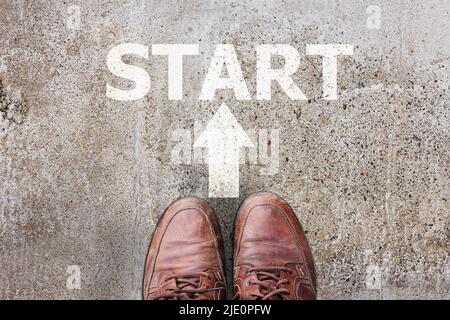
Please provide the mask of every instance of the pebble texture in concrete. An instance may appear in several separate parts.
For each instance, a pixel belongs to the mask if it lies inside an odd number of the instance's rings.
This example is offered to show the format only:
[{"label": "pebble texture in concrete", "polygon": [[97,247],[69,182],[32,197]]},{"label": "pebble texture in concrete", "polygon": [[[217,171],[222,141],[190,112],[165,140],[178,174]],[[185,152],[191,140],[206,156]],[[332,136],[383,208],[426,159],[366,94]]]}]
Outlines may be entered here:
[{"label": "pebble texture in concrete", "polygon": [[[245,130],[279,129],[279,166],[277,175],[261,175],[261,163],[241,165],[240,199],[209,199],[219,215],[229,257],[234,213],[242,199],[253,192],[274,191],[287,199],[298,214],[313,248],[318,273],[319,299],[450,298],[449,234],[450,192],[450,119],[449,97],[450,17],[448,1],[292,1],[56,1],[0,1],[0,298],[65,299],[140,299],[144,261],[151,234],[160,213],[176,198],[189,195],[208,196],[208,168],[201,164],[176,164],[171,159],[173,132],[180,129],[194,131],[194,120],[205,124],[224,100]],[[106,55],[112,47],[123,42],[151,43],[199,43],[200,55],[184,59],[184,100],[167,100],[167,62],[166,57],[126,58],[148,71],[153,83],[150,91],[142,101],[121,102],[105,98],[106,82],[125,87],[130,84],[111,75],[106,66]],[[290,44],[300,51],[301,65],[294,79],[309,101],[292,101],[274,84],[272,101],[255,100],[256,45],[267,43]],[[220,42],[234,45],[253,100],[237,101],[231,91],[219,91],[215,102],[197,100],[215,47]],[[322,72],[320,56],[305,56],[306,43],[353,43],[355,55],[339,58],[337,101],[322,100]],[[81,277],[80,289],[67,288],[68,266],[78,265]],[[79,30],[73,18],[72,4],[80,8]],[[373,4],[380,8],[380,24],[373,20]]]}]

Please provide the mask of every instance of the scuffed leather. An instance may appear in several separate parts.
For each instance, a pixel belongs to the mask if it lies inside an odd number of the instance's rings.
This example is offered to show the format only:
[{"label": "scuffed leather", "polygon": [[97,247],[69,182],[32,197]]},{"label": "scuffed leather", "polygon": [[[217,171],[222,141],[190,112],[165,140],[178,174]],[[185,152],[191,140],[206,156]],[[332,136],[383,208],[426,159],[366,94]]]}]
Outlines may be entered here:
[{"label": "scuffed leather", "polygon": [[[254,268],[275,267],[275,274],[282,279],[287,279],[288,283],[277,285],[276,281],[266,280],[275,288],[285,288],[290,294],[279,294],[268,299],[305,300],[316,299],[316,275],[311,251],[307,239],[297,218],[287,202],[278,196],[270,193],[260,193],[247,198],[240,207],[235,224],[234,263],[234,289],[240,299],[245,300],[255,299],[254,294],[260,293],[261,287],[251,283],[257,280],[257,273],[248,271]],[[282,269],[286,268],[290,271],[276,271],[276,267]]]},{"label": "scuffed leather", "polygon": [[212,300],[225,299],[226,295],[225,289],[225,277],[223,259],[223,244],[219,225],[213,210],[204,200],[194,197],[179,200],[172,204],[166,211],[157,226],[149,250],[145,267],[143,293],[144,299],[150,300],[165,293],[177,290],[177,283],[175,278],[169,278],[176,274],[194,274],[202,272],[208,274],[199,276],[200,286],[211,288],[224,288],[220,290],[213,290],[206,293],[207,297]]}]

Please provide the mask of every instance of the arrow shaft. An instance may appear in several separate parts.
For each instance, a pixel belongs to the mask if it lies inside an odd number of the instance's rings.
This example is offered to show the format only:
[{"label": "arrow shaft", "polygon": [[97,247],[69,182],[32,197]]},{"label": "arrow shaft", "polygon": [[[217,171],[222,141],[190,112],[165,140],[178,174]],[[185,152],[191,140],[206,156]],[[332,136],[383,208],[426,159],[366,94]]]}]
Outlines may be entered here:
[{"label": "arrow shaft", "polygon": [[240,147],[247,146],[251,147],[253,144],[243,129],[231,113],[227,106],[223,103],[212,119],[208,124],[194,145],[194,147],[201,147],[208,148],[209,182],[209,197],[239,197],[239,152]]},{"label": "arrow shaft", "polygon": [[209,163],[209,197],[215,198],[220,197],[230,198],[234,198],[239,196],[239,162],[231,164]]}]

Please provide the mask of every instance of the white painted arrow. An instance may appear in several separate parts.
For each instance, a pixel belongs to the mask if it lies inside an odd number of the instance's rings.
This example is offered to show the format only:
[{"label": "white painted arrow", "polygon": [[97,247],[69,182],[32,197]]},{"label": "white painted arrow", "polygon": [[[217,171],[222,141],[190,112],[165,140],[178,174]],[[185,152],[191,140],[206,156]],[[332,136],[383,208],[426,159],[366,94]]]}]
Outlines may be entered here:
[{"label": "white painted arrow", "polygon": [[239,197],[239,157],[240,147],[244,146],[249,147],[254,147],[252,142],[224,102],[215,114],[194,144],[194,148],[208,148],[209,184],[209,197],[220,198],[234,198]]}]

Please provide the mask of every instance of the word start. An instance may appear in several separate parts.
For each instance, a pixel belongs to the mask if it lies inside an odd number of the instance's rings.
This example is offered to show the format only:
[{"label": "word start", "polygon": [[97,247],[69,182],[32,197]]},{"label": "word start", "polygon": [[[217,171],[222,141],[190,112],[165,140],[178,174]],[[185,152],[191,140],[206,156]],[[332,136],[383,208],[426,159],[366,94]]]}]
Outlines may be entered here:
[{"label": "word start", "polygon": [[[292,79],[300,64],[300,54],[293,46],[282,44],[265,44],[256,46],[256,100],[270,100],[272,82],[277,82],[291,100],[307,100],[306,96]],[[246,83],[233,45],[225,44],[217,44],[198,99],[203,100],[214,100],[217,89],[232,89],[237,100],[250,100],[251,97]],[[109,98],[122,101],[138,100],[144,97],[150,89],[151,80],[147,71],[137,66],[124,63],[122,59],[124,55],[135,55],[149,60],[149,47],[141,44],[133,43],[123,43],[112,48],[107,55],[107,66],[110,72],[114,75],[134,82],[134,88],[127,90],[117,88],[107,83],[106,94]],[[199,44],[153,44],[151,49],[152,55],[163,55],[168,57],[168,100],[181,100],[183,96],[183,60],[185,56],[199,55]],[[343,44],[306,44],[306,55],[317,55],[322,57],[323,100],[337,100],[337,57],[345,55],[353,55],[353,45]],[[271,64],[273,56],[281,56],[284,60],[284,65],[280,68],[273,68]],[[226,67],[227,77],[222,77],[222,71]]]}]

